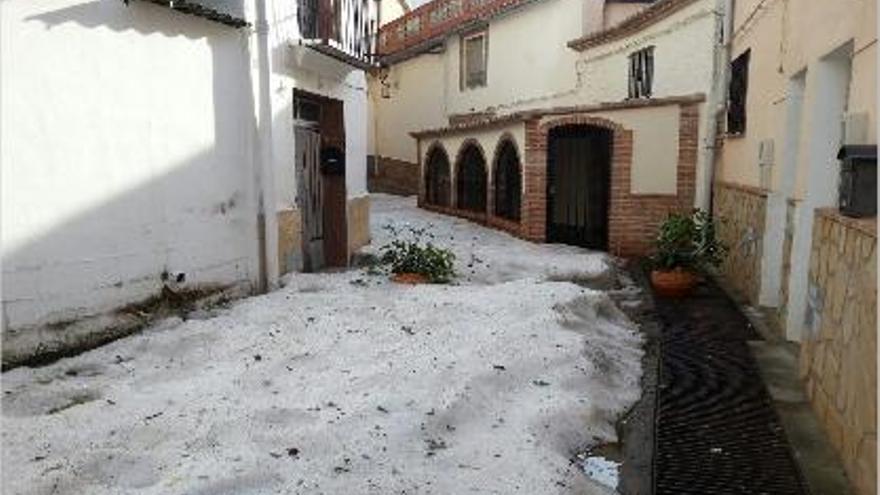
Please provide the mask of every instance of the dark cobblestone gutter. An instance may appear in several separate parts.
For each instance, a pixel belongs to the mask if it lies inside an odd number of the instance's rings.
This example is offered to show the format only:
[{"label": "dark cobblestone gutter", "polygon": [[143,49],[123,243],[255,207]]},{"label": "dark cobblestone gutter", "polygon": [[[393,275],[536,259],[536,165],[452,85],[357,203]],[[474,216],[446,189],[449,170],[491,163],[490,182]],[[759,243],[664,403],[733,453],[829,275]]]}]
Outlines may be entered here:
[{"label": "dark cobblestone gutter", "polygon": [[729,494],[808,495],[809,491],[750,349],[749,342],[763,340],[729,297],[712,282],[704,282],[691,297],[679,301],[653,297],[644,273],[638,268],[624,271],[643,290],[609,292],[623,311],[640,324],[646,339],[642,398],[619,424],[621,445],[603,448],[614,452],[610,456],[622,461],[618,492],[625,495],[724,495]]}]

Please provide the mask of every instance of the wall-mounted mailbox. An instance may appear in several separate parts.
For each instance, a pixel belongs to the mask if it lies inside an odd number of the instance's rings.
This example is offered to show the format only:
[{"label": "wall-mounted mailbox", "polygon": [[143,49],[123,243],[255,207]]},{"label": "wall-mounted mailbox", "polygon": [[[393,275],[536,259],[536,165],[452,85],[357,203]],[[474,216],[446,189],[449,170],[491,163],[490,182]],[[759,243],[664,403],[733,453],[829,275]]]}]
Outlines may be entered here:
[{"label": "wall-mounted mailbox", "polygon": [[326,146],[321,149],[321,172],[325,175],[345,175],[345,152],[336,146]]},{"label": "wall-mounted mailbox", "polygon": [[844,145],[840,150],[837,157],[841,162],[841,171],[839,193],[839,209],[842,214],[853,217],[867,217],[876,216],[877,208],[877,145]]}]

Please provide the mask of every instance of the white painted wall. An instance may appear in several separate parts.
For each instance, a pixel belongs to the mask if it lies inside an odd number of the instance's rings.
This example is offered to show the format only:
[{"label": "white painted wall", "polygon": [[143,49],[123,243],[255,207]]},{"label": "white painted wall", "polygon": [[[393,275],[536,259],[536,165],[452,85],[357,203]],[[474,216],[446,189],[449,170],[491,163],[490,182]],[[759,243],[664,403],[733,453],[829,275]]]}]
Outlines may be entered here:
[{"label": "white painted wall", "polygon": [[102,311],[155,294],[161,286],[161,271],[186,273],[186,285],[252,283],[257,277],[256,213],[253,174],[253,107],[250,91],[247,33],[141,1],[127,6],[116,0],[6,0],[0,3],[0,50],[2,194],[3,318],[7,328],[57,321]]}]

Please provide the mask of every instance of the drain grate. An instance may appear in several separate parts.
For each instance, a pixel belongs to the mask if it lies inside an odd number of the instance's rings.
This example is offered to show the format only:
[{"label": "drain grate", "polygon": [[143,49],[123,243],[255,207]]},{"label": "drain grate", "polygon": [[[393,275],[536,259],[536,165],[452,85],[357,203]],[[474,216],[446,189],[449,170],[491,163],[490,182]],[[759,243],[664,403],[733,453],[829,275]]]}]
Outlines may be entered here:
[{"label": "drain grate", "polygon": [[658,300],[656,306],[664,326],[661,338],[661,365],[656,420],[655,495],[722,495],[731,494],[804,495],[808,492],[746,341],[761,339],[738,309],[716,286],[703,286],[695,297],[680,301]]}]

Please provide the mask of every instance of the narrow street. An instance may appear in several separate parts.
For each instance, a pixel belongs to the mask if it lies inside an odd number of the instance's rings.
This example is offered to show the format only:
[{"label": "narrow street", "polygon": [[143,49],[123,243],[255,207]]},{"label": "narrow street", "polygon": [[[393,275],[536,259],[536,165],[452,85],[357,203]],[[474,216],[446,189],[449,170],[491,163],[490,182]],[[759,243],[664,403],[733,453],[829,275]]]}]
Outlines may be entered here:
[{"label": "narrow street", "polygon": [[657,309],[663,324],[660,340],[660,372],[656,421],[655,494],[660,495],[744,494],[803,495],[808,493],[804,480],[749,346],[748,341],[763,340],[734,304],[713,282],[701,285],[696,294],[681,301],[657,299]]},{"label": "narrow street", "polygon": [[639,397],[641,339],[636,328],[604,293],[565,280],[597,285],[612,272],[608,256],[571,247],[530,244],[468,222],[417,210],[412,199],[375,196],[372,223],[375,246],[389,240],[388,224],[400,230],[430,225],[437,244],[455,250],[460,284],[407,286],[390,283],[386,275],[357,270],[338,273],[292,275],[283,289],[216,309],[165,320],[141,333],[43,368],[17,368],[3,375],[3,440],[4,494],[72,493],[106,494],[131,493],[254,493],[611,493],[587,478],[572,459],[594,445],[616,441],[615,422]]}]

